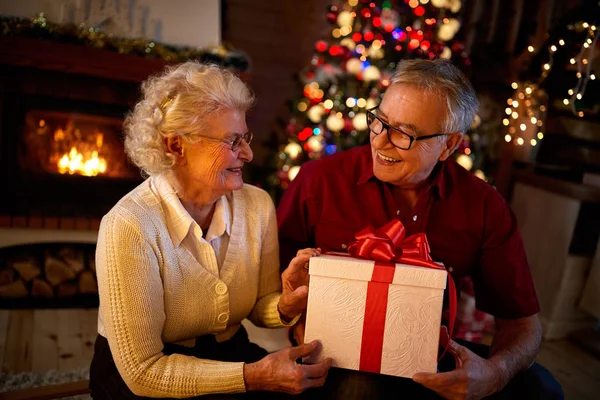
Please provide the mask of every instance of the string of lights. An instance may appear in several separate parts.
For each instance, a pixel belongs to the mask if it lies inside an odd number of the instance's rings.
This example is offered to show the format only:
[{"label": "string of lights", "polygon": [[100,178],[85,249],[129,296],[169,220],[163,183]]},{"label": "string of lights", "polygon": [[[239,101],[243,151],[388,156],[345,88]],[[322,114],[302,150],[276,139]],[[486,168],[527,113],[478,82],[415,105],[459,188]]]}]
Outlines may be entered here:
[{"label": "string of lights", "polygon": [[[560,37],[556,42],[548,45],[548,61],[542,65],[541,75],[537,81],[513,82],[511,86],[514,90],[513,95],[507,99],[508,106],[505,110],[506,116],[503,120],[503,125],[508,128],[504,140],[509,143],[513,142],[519,146],[527,144],[535,147],[544,136],[548,97],[541,86],[554,67],[555,55],[560,49],[565,47],[566,41]],[[588,82],[597,79],[590,68],[598,38],[596,25],[584,22],[567,26],[569,31],[587,32],[577,55],[569,59],[569,65],[576,65],[577,70],[576,74],[577,80],[576,86],[567,91],[568,96],[564,98],[562,102],[565,106],[569,106],[572,113],[578,117],[584,117],[584,111],[579,108],[579,103],[583,98]],[[533,54],[536,50],[533,46],[528,46],[528,51]]]}]

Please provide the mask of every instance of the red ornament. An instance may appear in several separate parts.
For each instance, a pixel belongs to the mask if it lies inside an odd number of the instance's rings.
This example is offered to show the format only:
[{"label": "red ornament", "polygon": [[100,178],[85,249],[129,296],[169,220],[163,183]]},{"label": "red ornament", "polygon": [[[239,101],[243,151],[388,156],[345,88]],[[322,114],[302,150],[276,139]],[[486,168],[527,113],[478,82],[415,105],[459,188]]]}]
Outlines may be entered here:
[{"label": "red ornament", "polygon": [[426,40],[425,40],[421,42],[421,49],[426,50],[428,50],[430,47],[430,42]]},{"label": "red ornament", "polygon": [[369,9],[368,8],[364,8],[363,10],[362,8],[361,15],[365,18],[369,18],[371,17],[371,13]]},{"label": "red ornament", "polygon": [[384,42],[383,35],[379,33],[378,33],[376,34],[375,34],[374,38],[377,40]]},{"label": "red ornament", "polygon": [[389,23],[384,26],[384,30],[387,32],[390,32],[395,29],[394,24],[390,23]]},{"label": "red ornament", "polygon": [[336,45],[329,47],[329,54],[332,56],[337,56],[343,54],[343,50],[341,46]]},{"label": "red ornament", "polygon": [[337,17],[338,17],[337,13],[330,12],[326,14],[327,20],[331,23],[335,23],[337,21]]},{"label": "red ornament", "polygon": [[306,73],[305,77],[310,80],[313,80],[315,75],[314,72],[311,71]]},{"label": "red ornament", "polygon": [[425,12],[425,11],[424,7],[420,6],[419,6],[414,9],[414,14],[418,16],[423,16]]},{"label": "red ornament", "polygon": [[322,52],[326,51],[328,46],[327,42],[320,40],[319,42],[318,40],[315,46],[317,51]]},{"label": "red ornament", "polygon": [[372,23],[374,27],[380,27],[382,24],[382,19],[379,17],[375,17],[372,19]]},{"label": "red ornament", "polygon": [[352,35],[352,40],[357,43],[361,41],[362,39],[362,34],[357,32]]},{"label": "red ornament", "polygon": [[349,117],[344,117],[344,126],[343,130],[346,131],[350,131],[354,129],[354,127],[352,121]]},{"label": "red ornament", "polygon": [[298,137],[301,141],[305,141],[306,140],[311,136],[313,132],[311,128],[307,127],[302,130],[302,131],[298,133]]},{"label": "red ornament", "polygon": [[395,49],[396,51],[400,51],[402,50],[402,46],[401,45],[397,45],[396,47],[395,45]]},{"label": "red ornament", "polygon": [[372,41],[374,37],[374,34],[372,32],[368,31],[364,33],[364,39],[367,41]]}]

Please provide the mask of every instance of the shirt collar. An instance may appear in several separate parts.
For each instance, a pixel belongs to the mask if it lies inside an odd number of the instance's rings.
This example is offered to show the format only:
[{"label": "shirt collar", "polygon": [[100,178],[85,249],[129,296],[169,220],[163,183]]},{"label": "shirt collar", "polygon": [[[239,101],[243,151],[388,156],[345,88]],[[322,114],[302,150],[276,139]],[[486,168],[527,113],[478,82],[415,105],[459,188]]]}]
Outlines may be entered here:
[{"label": "shirt collar", "polygon": [[[168,231],[174,245],[178,247],[197,223],[183,206],[175,190],[169,180],[165,173],[153,178],[153,182],[156,192],[162,203]],[[215,208],[211,224],[208,229],[206,241],[222,236],[225,232],[230,236],[231,226],[231,213],[229,203],[226,196],[221,196],[215,205]],[[198,225],[198,230],[202,232],[200,227]]]},{"label": "shirt collar", "polygon": [[[430,189],[436,190],[441,199],[446,199],[450,194],[452,185],[450,177],[447,171],[446,163],[451,161],[446,161],[442,162],[439,162],[434,168],[431,175],[432,179],[428,187]],[[369,146],[369,151],[365,153],[367,158],[363,169],[356,184],[361,185],[371,180],[377,180],[373,172],[373,163],[372,154]]]},{"label": "shirt collar", "polygon": [[230,235],[231,223],[231,213],[229,203],[227,196],[223,196],[218,199],[215,205],[215,208],[212,219],[205,238],[208,242],[225,234]]}]

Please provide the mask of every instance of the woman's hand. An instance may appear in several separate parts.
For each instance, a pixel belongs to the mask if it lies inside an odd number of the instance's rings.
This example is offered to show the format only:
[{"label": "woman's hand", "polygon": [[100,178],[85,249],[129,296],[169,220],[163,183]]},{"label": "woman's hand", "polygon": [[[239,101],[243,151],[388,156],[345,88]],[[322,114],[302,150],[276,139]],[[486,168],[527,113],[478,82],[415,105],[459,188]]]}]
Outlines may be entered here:
[{"label": "woman's hand", "polygon": [[287,348],[271,354],[257,362],[244,365],[244,377],[247,391],[252,391],[259,390],[266,391],[283,392],[293,394],[298,394],[310,388],[323,386],[332,362],[330,358],[319,363],[311,365],[303,365],[296,363],[296,359],[308,356],[316,350],[319,345],[318,341],[314,341],[295,347]]},{"label": "woman's hand", "polygon": [[307,304],[309,275],[308,272],[308,262],[311,257],[321,255],[321,249],[306,248],[308,249],[299,250],[296,257],[292,259],[287,269],[282,274],[282,295],[279,302],[278,308],[280,313],[285,320],[289,321],[306,309]]}]

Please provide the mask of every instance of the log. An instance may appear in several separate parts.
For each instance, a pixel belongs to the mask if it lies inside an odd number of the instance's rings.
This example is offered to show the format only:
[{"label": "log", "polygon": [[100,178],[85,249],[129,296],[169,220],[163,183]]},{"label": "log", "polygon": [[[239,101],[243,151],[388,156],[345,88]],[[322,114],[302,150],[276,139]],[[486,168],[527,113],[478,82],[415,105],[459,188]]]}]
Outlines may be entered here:
[{"label": "log", "polygon": [[26,282],[28,282],[37,277],[41,274],[41,269],[34,257],[26,257],[28,258],[17,259],[8,263],[12,268],[18,272],[22,279]]},{"label": "log", "polygon": [[9,268],[5,268],[5,269],[0,270],[0,286],[2,286],[10,283],[13,282],[14,278],[14,270]]},{"label": "log", "polygon": [[57,288],[57,296],[60,297],[71,297],[77,295],[77,285],[74,283],[61,283]]},{"label": "log", "polygon": [[91,253],[90,255],[89,253],[88,260],[89,266],[94,272],[95,274],[96,270],[95,255],[95,253]]},{"label": "log", "polygon": [[79,280],[78,285],[80,294],[97,294],[98,290],[94,274],[91,270],[84,270],[79,276]]},{"label": "log", "polygon": [[44,280],[38,279],[34,279],[31,292],[32,296],[39,297],[43,297],[50,298],[54,297],[54,291],[51,285]]},{"label": "log", "polygon": [[57,258],[47,255],[45,261],[45,272],[47,281],[54,286],[56,286],[68,280],[74,279],[76,275],[74,271],[63,261]]},{"label": "log", "polygon": [[63,259],[76,274],[82,271],[85,267],[85,259],[84,252],[80,250],[77,250],[71,246],[66,246],[61,249],[59,253],[59,257]]},{"label": "log", "polygon": [[28,296],[28,292],[23,281],[20,279],[18,279],[13,282],[6,285],[0,286],[0,297],[13,298],[23,298]]}]

